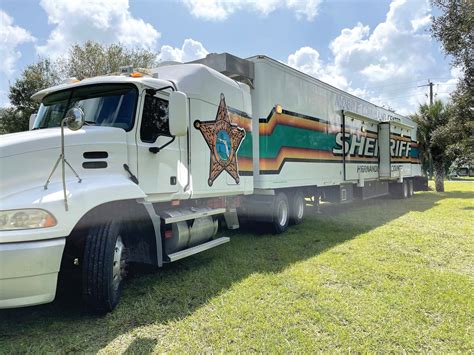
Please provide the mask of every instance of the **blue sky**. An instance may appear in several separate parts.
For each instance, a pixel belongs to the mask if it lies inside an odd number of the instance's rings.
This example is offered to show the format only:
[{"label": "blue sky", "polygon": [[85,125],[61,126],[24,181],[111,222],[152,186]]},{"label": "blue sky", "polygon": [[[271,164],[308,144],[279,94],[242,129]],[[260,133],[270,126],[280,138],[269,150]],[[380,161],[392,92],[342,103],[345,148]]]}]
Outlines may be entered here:
[{"label": "blue sky", "polygon": [[437,42],[431,40],[427,31],[433,11],[426,0],[178,0],[0,0],[0,56],[1,60],[0,105],[8,105],[8,83],[13,82],[25,66],[36,61],[39,55],[57,58],[64,54],[71,44],[94,40],[104,43],[120,42],[127,46],[160,51],[160,60],[188,61],[204,56],[209,52],[228,52],[243,57],[259,54],[270,56],[342,89],[381,105],[390,106],[405,115],[416,110],[418,104],[426,101],[427,88],[417,88],[429,79],[440,85],[435,86],[438,97],[445,98],[454,88],[459,72],[449,66],[449,58],[445,58]]}]

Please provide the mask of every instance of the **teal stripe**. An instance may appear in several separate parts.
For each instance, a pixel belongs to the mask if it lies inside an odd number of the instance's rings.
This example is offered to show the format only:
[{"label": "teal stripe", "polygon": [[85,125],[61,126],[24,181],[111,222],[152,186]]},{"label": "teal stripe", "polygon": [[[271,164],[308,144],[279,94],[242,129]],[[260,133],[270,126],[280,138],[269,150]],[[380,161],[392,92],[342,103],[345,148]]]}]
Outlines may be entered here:
[{"label": "teal stripe", "polygon": [[247,131],[245,137],[240,146],[238,153],[238,157],[242,157],[251,158],[253,157],[252,142],[252,133]]},{"label": "teal stripe", "polygon": [[274,129],[272,134],[268,136],[260,136],[260,158],[275,158],[278,154],[279,150],[284,146],[287,147],[331,151],[335,144],[335,135],[317,131],[310,130],[302,128],[281,125],[277,125]]}]

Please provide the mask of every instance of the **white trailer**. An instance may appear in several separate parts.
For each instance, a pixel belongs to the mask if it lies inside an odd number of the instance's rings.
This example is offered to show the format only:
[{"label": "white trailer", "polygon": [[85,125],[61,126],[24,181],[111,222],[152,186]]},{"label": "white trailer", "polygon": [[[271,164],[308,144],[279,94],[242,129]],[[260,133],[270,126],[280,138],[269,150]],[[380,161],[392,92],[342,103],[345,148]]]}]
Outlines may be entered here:
[{"label": "white trailer", "polygon": [[290,223],[301,223],[305,214],[305,198],[342,202],[391,194],[405,199],[413,194],[413,179],[420,175],[415,123],[407,118],[383,109],[335,88],[265,56],[242,59],[227,54],[211,55],[194,63],[167,65],[144,73],[127,70],[120,74],[103,76],[78,81],[74,80],[40,91],[33,96],[41,105],[31,131],[1,136],[0,142],[0,308],[19,307],[50,302],[55,298],[58,273],[80,275],[84,302],[98,311],[111,311],[119,301],[125,270],[129,263],[144,263],[158,267],[230,241],[225,237],[216,237],[219,219],[232,229],[239,228],[239,217],[268,222],[276,233],[284,232]]}]

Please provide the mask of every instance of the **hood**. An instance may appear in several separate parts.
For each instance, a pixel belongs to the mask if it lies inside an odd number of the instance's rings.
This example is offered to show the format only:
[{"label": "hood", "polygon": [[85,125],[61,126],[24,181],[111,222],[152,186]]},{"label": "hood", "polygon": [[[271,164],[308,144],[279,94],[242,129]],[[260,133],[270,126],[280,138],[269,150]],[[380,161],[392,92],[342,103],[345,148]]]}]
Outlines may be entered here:
[{"label": "hood", "polygon": [[[0,158],[7,157],[15,155],[19,155],[30,152],[35,152],[57,148],[59,153],[61,142],[61,129],[59,128],[51,128],[8,134],[0,136]],[[70,146],[99,143],[126,143],[126,137],[123,129],[111,127],[103,127],[85,126],[79,130],[74,131],[64,128],[65,146]]]},{"label": "hood", "polygon": [[[61,146],[61,128],[49,128],[45,129],[17,133],[0,136],[0,205],[2,196],[6,196],[19,191],[43,186],[60,154]],[[125,174],[122,165],[128,161],[126,132],[119,128],[86,126],[77,131],[72,131],[66,128],[64,133],[66,159],[82,178],[99,174]],[[102,161],[105,167],[100,169],[89,167],[85,162]],[[52,183],[61,181],[61,169],[57,168],[52,177]],[[101,152],[103,156],[99,159],[87,156],[86,153]],[[67,179],[76,179],[71,171],[67,170]]]}]

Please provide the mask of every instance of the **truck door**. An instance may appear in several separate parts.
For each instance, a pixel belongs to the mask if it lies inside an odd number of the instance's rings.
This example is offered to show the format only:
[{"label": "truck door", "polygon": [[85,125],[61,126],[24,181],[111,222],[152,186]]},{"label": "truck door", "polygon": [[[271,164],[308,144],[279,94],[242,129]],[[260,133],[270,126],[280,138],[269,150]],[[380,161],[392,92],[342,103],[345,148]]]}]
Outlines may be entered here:
[{"label": "truck door", "polygon": [[138,178],[140,187],[148,194],[154,194],[173,193],[178,191],[177,176],[177,168],[180,156],[180,144],[178,139],[174,140],[169,131],[168,101],[167,96],[163,93],[159,93],[155,95],[147,93],[144,99],[141,121],[139,130],[137,130],[138,164]]},{"label": "truck door", "polygon": [[378,130],[379,164],[379,177],[391,177],[391,166],[390,143],[390,122],[381,122],[378,126]]}]

